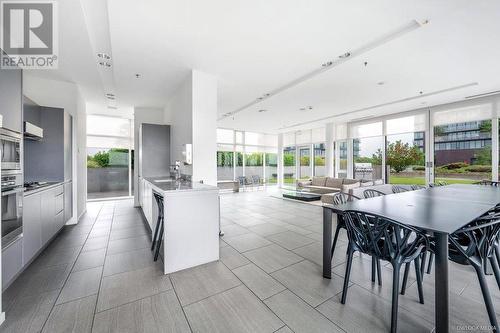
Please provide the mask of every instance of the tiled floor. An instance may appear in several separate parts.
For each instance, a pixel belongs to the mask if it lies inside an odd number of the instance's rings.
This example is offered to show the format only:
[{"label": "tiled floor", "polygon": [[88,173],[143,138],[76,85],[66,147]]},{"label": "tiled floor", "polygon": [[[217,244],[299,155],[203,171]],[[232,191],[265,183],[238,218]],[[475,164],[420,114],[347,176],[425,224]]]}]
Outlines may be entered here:
[{"label": "tiled floor", "polygon": [[[389,330],[391,299],[391,267],[383,266],[383,285],[372,284],[370,277],[371,263],[368,257],[357,256],[353,265],[347,304],[339,304],[345,266],[346,237],[342,235],[333,263],[333,279],[322,279],[321,268],[322,257],[321,236],[322,213],[320,207],[273,198],[263,190],[243,193],[222,195],[222,223],[225,235],[220,242],[220,261],[164,276],[161,264],[153,262],[150,248],[150,239],[139,211],[132,207],[131,200],[88,204],[88,212],[77,226],[66,227],[45,251],[15,282],[3,295],[7,320],[0,328],[0,332],[265,332],[385,332]],[[451,265],[451,328],[466,325],[488,325],[488,320],[476,277],[469,268]],[[433,276],[426,275],[424,280],[425,306],[418,303],[415,280],[411,278],[407,294],[400,297],[399,328],[400,332],[430,332],[434,321]],[[500,293],[492,277],[488,277],[497,311],[500,315]]]}]

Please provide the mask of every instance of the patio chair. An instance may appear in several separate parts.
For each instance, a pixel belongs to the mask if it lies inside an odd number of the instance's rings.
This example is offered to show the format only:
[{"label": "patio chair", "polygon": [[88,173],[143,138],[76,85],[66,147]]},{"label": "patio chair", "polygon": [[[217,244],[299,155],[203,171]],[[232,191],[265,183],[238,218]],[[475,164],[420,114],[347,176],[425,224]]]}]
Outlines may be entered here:
[{"label": "patio chair", "polygon": [[420,273],[420,255],[428,249],[429,245],[429,241],[427,235],[420,230],[380,216],[359,211],[349,210],[344,212],[343,217],[344,217],[349,238],[348,255],[342,295],[341,304],[345,304],[348,290],[350,273],[352,265],[353,256],[356,251],[370,255],[378,260],[384,260],[390,262],[393,268],[392,308],[391,319],[391,332],[397,332],[397,324],[400,270],[402,265],[414,261],[415,265],[418,291],[420,303],[424,303],[423,289],[422,284],[422,277]]},{"label": "patio chair", "polygon": [[252,175],[251,178],[252,182],[252,186],[257,186],[257,190],[262,184],[262,181],[260,176],[258,175]]},{"label": "patio chair", "polygon": [[409,190],[401,186],[395,185],[392,186],[392,191],[394,194],[406,192]]},{"label": "patio chair", "polygon": [[412,185],[410,186],[411,190],[415,191],[413,190],[417,190],[425,188],[425,186],[419,185]]},{"label": "patio chair", "polygon": [[238,181],[239,185],[241,188],[246,189],[247,186],[252,184],[248,179],[247,177],[243,176],[238,176]]},{"label": "patio chair", "polygon": [[495,181],[487,180],[482,180],[473,184],[477,185],[481,185],[490,186],[498,187],[499,182]]},{"label": "patio chair", "polygon": [[[344,204],[351,201],[360,200],[361,198],[351,194],[342,192],[338,192],[333,195],[332,201],[333,199],[333,205],[339,205]],[[337,224],[332,246],[331,251],[331,257],[333,261],[334,252],[338,239],[339,234],[341,229],[346,229],[345,223],[342,215],[338,215],[337,220]],[[372,282],[375,282],[375,275],[377,272],[378,284],[382,286],[382,279],[381,274],[380,261],[375,259],[375,257],[372,257],[372,274],[371,276]]]},{"label": "patio chair", "polygon": [[382,196],[386,195],[386,194],[380,191],[373,189],[366,189],[368,190],[364,190],[363,194],[366,199],[370,198],[379,197],[377,196]]}]

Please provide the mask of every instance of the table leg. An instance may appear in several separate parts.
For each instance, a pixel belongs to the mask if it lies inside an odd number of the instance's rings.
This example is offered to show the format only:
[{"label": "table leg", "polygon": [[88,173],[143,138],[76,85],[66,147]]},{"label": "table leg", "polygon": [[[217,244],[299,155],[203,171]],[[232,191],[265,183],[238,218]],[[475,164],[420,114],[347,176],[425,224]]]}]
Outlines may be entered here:
[{"label": "table leg", "polygon": [[331,279],[331,258],[332,236],[332,209],[325,207],[323,209],[323,277],[326,278]]},{"label": "table leg", "polygon": [[435,264],[435,315],[436,333],[449,332],[449,290],[448,267],[448,234],[444,233],[436,233],[435,236],[436,243]]}]

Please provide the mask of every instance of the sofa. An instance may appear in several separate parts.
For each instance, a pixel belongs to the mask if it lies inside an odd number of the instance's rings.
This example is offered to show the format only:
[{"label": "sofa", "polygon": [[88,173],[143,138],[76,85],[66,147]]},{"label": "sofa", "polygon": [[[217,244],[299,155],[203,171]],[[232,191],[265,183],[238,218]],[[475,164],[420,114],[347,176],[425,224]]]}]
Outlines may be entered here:
[{"label": "sofa", "polygon": [[360,180],[344,178],[322,177],[318,177],[316,176],[311,179],[307,180],[302,180],[297,182],[297,190],[302,191],[304,190],[312,193],[321,194],[333,193],[341,191],[346,192],[360,186]]}]

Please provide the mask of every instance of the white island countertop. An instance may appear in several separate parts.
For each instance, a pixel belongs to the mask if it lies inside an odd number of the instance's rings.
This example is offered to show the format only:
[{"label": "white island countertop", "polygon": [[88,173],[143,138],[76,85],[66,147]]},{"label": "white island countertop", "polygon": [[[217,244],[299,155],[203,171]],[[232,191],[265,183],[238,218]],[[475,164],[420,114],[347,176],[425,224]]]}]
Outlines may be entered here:
[{"label": "white island countertop", "polygon": [[155,192],[164,197],[163,203],[164,207],[164,229],[161,255],[164,265],[164,273],[167,274],[188,268],[219,260],[219,187],[188,181],[177,181],[168,176],[164,177],[144,177],[140,192],[142,197],[141,202],[144,213],[151,228],[152,237],[156,228],[158,209],[154,196]]}]

